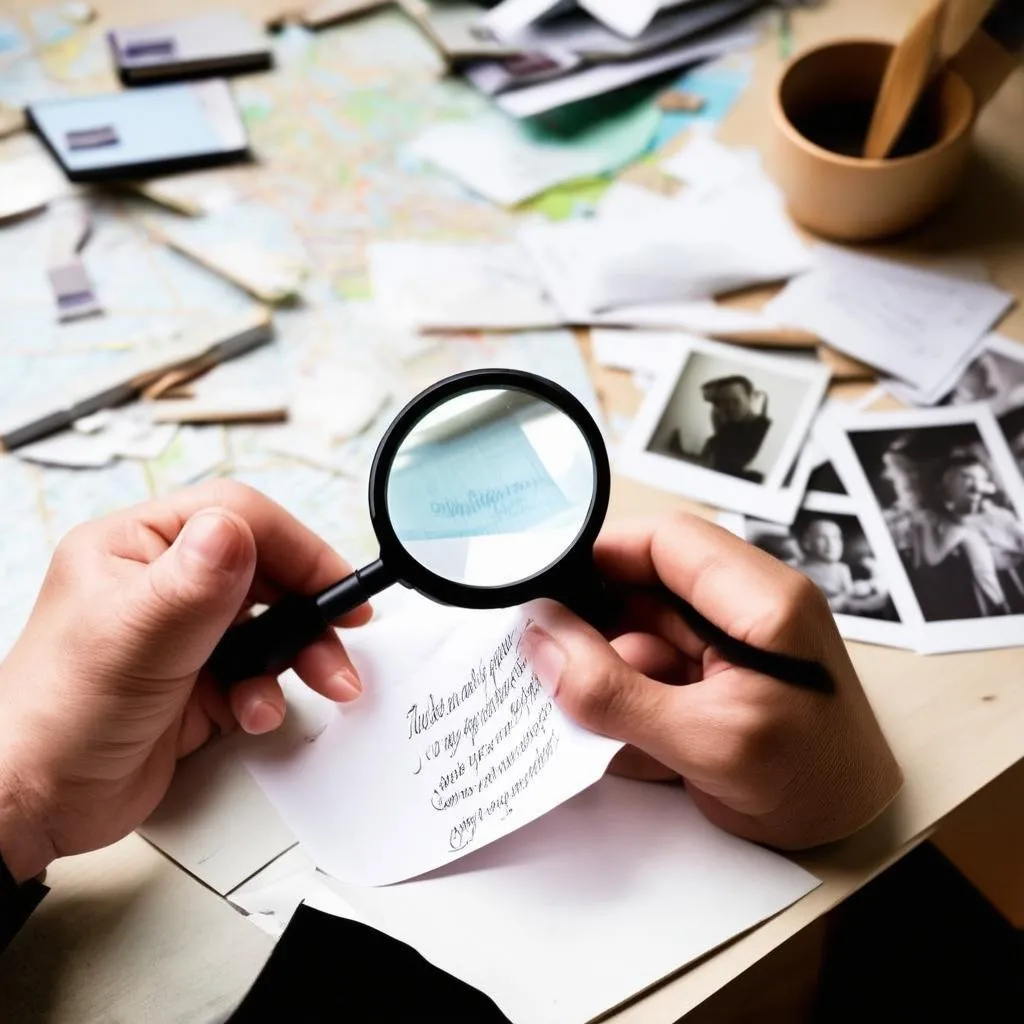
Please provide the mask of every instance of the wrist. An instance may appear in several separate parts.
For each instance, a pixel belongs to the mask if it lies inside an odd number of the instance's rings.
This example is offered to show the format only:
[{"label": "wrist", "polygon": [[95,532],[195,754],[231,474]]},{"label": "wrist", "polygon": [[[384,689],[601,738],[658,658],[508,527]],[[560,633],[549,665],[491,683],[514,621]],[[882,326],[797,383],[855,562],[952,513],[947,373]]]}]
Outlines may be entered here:
[{"label": "wrist", "polygon": [[20,884],[40,875],[55,858],[55,849],[39,823],[31,813],[23,788],[19,785],[17,777],[0,761],[0,856],[14,880]]}]

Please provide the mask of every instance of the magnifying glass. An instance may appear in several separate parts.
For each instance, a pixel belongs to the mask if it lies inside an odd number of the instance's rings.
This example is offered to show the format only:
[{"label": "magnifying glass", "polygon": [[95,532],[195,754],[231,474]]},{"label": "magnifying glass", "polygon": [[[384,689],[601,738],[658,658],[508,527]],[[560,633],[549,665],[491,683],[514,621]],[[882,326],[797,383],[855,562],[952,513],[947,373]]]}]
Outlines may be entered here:
[{"label": "magnifying glass", "polygon": [[[300,650],[320,637],[336,620],[390,586],[399,583],[443,604],[478,609],[510,607],[543,597],[560,601],[601,629],[615,616],[616,596],[602,581],[593,562],[593,545],[604,523],[610,494],[610,469],[606,446],[594,418],[574,395],[553,381],[531,373],[508,369],[483,369],[456,374],[428,387],[402,409],[379,443],[369,476],[369,511],[379,546],[379,558],[316,595],[291,595],[225,633],[208,665],[224,687],[258,675],[284,672]],[[834,681],[822,665],[755,648],[726,634],[678,596],[663,588],[658,594],[671,603],[695,633],[736,665],[752,668],[801,687],[832,692]]]}]

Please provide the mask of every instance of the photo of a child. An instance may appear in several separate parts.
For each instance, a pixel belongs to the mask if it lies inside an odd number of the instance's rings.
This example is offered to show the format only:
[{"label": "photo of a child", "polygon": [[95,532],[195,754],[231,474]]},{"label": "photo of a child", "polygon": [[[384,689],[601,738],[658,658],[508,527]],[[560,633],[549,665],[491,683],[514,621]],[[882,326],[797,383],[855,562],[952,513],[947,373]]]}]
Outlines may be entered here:
[{"label": "photo of a child", "polygon": [[827,598],[833,613],[899,621],[885,583],[879,576],[876,560],[856,515],[835,512],[823,513],[803,509],[790,529],[748,518],[746,528],[747,540],[800,571],[815,583]]}]

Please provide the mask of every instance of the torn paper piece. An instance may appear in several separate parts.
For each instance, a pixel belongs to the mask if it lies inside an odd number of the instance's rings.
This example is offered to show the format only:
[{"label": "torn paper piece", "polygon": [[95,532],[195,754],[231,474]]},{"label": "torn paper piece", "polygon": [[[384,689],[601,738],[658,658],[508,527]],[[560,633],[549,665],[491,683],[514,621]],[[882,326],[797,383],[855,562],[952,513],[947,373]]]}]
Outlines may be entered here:
[{"label": "torn paper piece", "polygon": [[381,314],[422,330],[521,330],[562,325],[563,316],[548,298],[533,261],[518,245],[453,245],[407,242],[371,244],[367,252],[375,303]]},{"label": "torn paper piece", "polygon": [[153,178],[143,181],[127,183],[128,187],[154,202],[187,216],[196,217],[215,213],[241,200],[241,195],[221,171],[201,170]]},{"label": "torn paper piece", "polygon": [[948,387],[980,339],[1015,302],[1012,295],[990,284],[912,267],[895,261],[857,254],[828,245],[815,247],[815,269],[795,279],[765,307],[765,313],[781,322],[811,331],[838,351],[910,383],[926,396],[941,397],[942,388]]},{"label": "torn paper piece", "polygon": [[694,130],[685,146],[661,163],[662,170],[685,183],[692,192],[705,194],[724,188],[728,188],[744,178],[761,175],[761,160],[758,151],[753,148],[733,149],[718,142],[709,132]]},{"label": "torn paper piece", "polygon": [[666,200],[664,214],[640,219],[613,218],[552,224],[530,224],[521,229],[518,237],[538,265],[543,281],[559,307],[577,323],[579,315],[593,316],[628,307],[705,299],[746,287],[790,278],[810,267],[810,253],[788,219],[775,187],[763,179],[724,189],[698,201]]},{"label": "torn paper piece", "polygon": [[266,247],[258,241],[240,237],[231,230],[232,221],[226,218],[240,207],[229,207],[222,211],[225,218],[205,217],[197,221],[186,221],[175,224],[168,219],[146,219],[146,226],[153,237],[223,277],[262,301],[274,305],[295,301],[299,297],[302,285],[308,273],[308,262],[292,254],[279,252]]},{"label": "torn paper piece", "polygon": [[730,26],[708,32],[693,40],[688,40],[655,53],[631,59],[603,62],[568,74],[554,80],[510,91],[499,96],[496,101],[500,109],[516,118],[529,118],[583,100],[602,95],[635,83],[696,63],[755,46],[758,40],[758,30],[742,24],[737,27]]},{"label": "torn paper piece", "polygon": [[495,112],[472,119],[442,123],[432,127],[411,144],[411,154],[444,170],[478,194],[504,206],[514,206],[560,183],[614,171],[637,159],[647,148],[657,132],[661,115],[653,105],[641,104],[623,113],[602,120],[593,127],[569,136],[559,136],[535,123],[519,123]]},{"label": "torn paper piece", "polygon": [[[0,161],[0,222],[23,216],[41,209],[56,198],[70,194],[73,188],[50,157],[41,153]],[[0,128],[0,137],[4,132]]]},{"label": "torn paper piece", "polygon": [[368,626],[345,633],[345,642],[366,687],[362,699],[341,709],[332,708],[323,728],[314,736],[286,727],[278,735],[245,743],[242,757],[275,806],[319,867],[339,879],[366,885],[387,885],[450,863],[531,822],[598,780],[621,743],[582,730],[563,715],[543,690],[518,645],[527,620],[520,609],[476,613],[440,607],[410,592],[407,614],[384,616]]},{"label": "torn paper piece", "polygon": [[59,320],[65,322],[100,313],[102,309],[79,253],[88,239],[91,229],[91,218],[85,206],[73,200],[62,204],[54,211],[51,224],[51,240],[47,274],[56,299]]},{"label": "torn paper piece", "polygon": [[109,439],[101,435],[85,435],[72,430],[66,430],[45,439],[19,447],[14,453],[17,458],[45,465],[73,468],[96,468],[108,465],[114,459],[114,453],[110,445]]}]

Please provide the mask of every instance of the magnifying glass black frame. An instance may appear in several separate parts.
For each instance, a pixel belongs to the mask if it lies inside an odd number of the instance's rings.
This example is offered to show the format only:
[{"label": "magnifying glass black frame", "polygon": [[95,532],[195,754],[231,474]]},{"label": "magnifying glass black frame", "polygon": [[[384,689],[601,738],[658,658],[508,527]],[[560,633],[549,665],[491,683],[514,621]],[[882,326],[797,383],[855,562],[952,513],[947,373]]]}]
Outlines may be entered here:
[{"label": "magnifying glass black frame", "polygon": [[[610,467],[605,443],[595,420],[583,404],[565,388],[550,380],[525,371],[505,369],[487,369],[461,372],[429,387],[404,407],[382,438],[370,469],[369,507],[372,525],[380,545],[379,559],[394,582],[399,582],[440,603],[475,609],[490,609],[514,606],[541,596],[550,596],[553,575],[572,570],[579,552],[589,562],[595,541],[603,525],[610,497]],[[583,525],[561,558],[519,581],[497,586],[476,586],[447,579],[427,569],[406,550],[396,533],[388,510],[387,499],[390,471],[405,439],[426,414],[458,395],[484,390],[518,391],[548,403],[553,410],[564,412],[584,437],[592,460],[594,479],[593,494]]]},{"label": "magnifying glass black frame", "polygon": [[[610,469],[606,446],[596,421],[583,404],[563,386],[530,372],[503,368],[465,371],[446,378],[423,390],[399,412],[380,440],[369,473],[369,512],[380,550],[376,560],[318,594],[310,596],[290,595],[259,615],[232,628],[221,641],[207,665],[225,687],[252,676],[281,673],[301,649],[319,638],[333,622],[388,587],[398,582],[440,603],[475,609],[510,607],[541,597],[556,599],[582,611],[581,604],[592,589],[593,575],[592,549],[606,516],[610,493]],[[593,494],[582,528],[560,558],[521,580],[498,586],[475,586],[448,579],[426,568],[405,548],[394,529],[388,509],[388,486],[394,461],[404,441],[425,416],[456,396],[484,390],[517,391],[542,401],[571,420],[587,443],[593,466]]]}]

